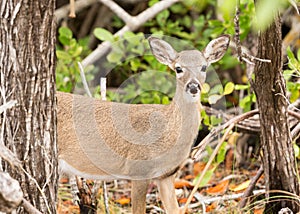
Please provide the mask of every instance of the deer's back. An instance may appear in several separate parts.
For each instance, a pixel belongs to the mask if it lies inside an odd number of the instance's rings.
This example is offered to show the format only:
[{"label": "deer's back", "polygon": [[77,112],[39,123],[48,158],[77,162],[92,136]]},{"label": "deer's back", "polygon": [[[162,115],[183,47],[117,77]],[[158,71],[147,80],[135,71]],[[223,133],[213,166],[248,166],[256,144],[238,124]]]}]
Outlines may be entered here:
[{"label": "deer's back", "polygon": [[[86,97],[57,92],[58,108],[58,142],[59,156],[67,162],[82,171],[84,167],[87,174],[112,174],[126,178],[144,176],[157,177],[173,170],[185,159],[189,152],[191,143],[195,137],[185,131],[182,114],[176,106],[168,105],[132,105],[102,101]],[[70,163],[72,155],[81,156],[81,163]]]}]

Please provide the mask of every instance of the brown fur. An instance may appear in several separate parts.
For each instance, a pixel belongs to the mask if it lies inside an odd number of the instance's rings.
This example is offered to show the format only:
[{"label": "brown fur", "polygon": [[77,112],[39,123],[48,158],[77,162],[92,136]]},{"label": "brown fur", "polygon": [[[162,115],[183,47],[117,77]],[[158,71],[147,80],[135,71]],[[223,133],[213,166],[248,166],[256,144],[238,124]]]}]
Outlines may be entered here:
[{"label": "brown fur", "polygon": [[132,199],[133,213],[138,214],[145,213],[145,197],[150,179],[156,180],[160,196],[167,213],[172,214],[180,213],[176,198],[174,187],[174,173],[188,156],[192,145],[197,135],[200,122],[200,89],[205,80],[205,69],[209,64],[218,60],[224,55],[229,43],[229,36],[223,36],[211,41],[203,53],[196,50],[177,52],[167,43],[160,39],[152,37],[149,40],[151,49],[158,61],[169,66],[173,70],[177,71],[177,80],[176,93],[170,105],[136,105],[101,101],[93,98],[65,93],[57,92],[58,116],[57,126],[58,130],[58,141],[59,161],[61,170],[71,174],[75,174],[83,177],[95,179],[132,179]]}]

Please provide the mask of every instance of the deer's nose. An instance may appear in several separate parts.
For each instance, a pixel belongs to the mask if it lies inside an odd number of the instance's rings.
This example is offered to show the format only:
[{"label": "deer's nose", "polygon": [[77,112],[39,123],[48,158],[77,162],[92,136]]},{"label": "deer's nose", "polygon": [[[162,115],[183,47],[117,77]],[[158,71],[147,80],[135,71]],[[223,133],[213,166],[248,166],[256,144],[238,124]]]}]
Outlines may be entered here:
[{"label": "deer's nose", "polygon": [[191,94],[195,95],[196,94],[200,91],[200,85],[199,83],[195,81],[192,81],[188,83],[187,88]]}]

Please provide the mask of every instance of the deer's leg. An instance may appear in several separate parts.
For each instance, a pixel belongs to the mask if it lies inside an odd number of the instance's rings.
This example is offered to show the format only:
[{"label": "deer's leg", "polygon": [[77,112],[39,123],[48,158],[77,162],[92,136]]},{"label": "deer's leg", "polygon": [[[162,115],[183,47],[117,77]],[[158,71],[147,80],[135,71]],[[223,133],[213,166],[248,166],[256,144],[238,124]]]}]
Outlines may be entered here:
[{"label": "deer's leg", "polygon": [[175,192],[174,183],[174,175],[171,175],[171,176],[157,180],[157,187],[158,185],[159,194],[165,209],[167,214],[179,214],[180,212]]},{"label": "deer's leg", "polygon": [[132,181],[131,195],[132,201],[132,210],[133,214],[145,214],[146,212],[146,196],[148,188],[149,182],[151,181],[147,180],[134,180],[136,181]]}]

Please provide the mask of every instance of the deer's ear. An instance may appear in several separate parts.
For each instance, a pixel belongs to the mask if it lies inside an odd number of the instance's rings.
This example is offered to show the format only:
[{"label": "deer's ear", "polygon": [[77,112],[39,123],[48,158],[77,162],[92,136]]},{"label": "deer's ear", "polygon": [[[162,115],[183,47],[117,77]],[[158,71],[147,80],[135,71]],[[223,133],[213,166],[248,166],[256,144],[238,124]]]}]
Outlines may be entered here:
[{"label": "deer's ear", "polygon": [[148,38],[151,50],[153,54],[160,63],[170,66],[172,65],[177,57],[178,53],[173,49],[171,45],[163,40],[160,39],[155,37]]},{"label": "deer's ear", "polygon": [[203,52],[204,55],[209,64],[219,61],[224,55],[226,52],[228,48],[230,40],[230,36],[228,35],[223,35],[211,41],[206,47]]}]

